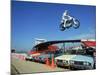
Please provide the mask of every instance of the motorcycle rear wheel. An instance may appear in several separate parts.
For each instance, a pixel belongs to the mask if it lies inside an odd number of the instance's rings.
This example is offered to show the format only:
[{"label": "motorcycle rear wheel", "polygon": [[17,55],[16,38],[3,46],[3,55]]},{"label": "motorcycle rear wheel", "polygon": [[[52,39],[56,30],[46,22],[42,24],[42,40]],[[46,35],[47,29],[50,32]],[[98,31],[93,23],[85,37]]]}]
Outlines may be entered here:
[{"label": "motorcycle rear wheel", "polygon": [[63,31],[67,28],[63,27],[63,25],[65,23],[61,23],[59,27],[61,31]]}]

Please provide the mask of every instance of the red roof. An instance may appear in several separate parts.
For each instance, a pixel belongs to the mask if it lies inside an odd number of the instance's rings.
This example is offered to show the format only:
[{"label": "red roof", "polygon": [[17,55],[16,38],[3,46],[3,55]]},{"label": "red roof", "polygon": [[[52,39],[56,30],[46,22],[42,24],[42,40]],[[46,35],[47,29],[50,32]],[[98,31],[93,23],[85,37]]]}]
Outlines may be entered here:
[{"label": "red roof", "polygon": [[90,47],[95,47],[96,45],[96,41],[84,41],[82,42],[85,46]]},{"label": "red roof", "polygon": [[51,51],[56,51],[58,48],[58,46],[50,45],[49,47],[48,45],[48,50]]}]

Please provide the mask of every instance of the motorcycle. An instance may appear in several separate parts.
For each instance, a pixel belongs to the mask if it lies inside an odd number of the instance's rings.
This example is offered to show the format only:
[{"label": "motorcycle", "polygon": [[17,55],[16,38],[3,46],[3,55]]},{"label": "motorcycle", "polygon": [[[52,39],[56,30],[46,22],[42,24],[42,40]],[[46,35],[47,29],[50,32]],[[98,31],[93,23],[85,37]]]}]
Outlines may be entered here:
[{"label": "motorcycle", "polygon": [[[63,15],[63,19],[61,20],[60,29],[62,31],[63,31],[67,28],[68,30],[71,26],[72,27],[76,29],[79,28],[80,24],[80,22],[76,19],[75,18],[70,16],[71,15]],[[65,12],[64,12],[65,14],[67,13]]]}]

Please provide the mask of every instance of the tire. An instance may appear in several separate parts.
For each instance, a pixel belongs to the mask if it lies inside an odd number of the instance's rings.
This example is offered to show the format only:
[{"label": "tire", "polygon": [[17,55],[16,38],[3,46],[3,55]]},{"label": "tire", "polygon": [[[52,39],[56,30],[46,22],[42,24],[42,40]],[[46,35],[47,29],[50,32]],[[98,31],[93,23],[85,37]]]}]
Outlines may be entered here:
[{"label": "tire", "polygon": [[29,61],[29,59],[25,58],[26,61]]},{"label": "tire", "polygon": [[67,28],[63,27],[63,25],[64,23],[61,23],[59,28],[60,28],[61,31],[63,31]]},{"label": "tire", "polygon": [[94,62],[93,69],[96,69],[96,64]]},{"label": "tire", "polygon": [[68,68],[71,70],[74,70],[74,68],[72,67]]},{"label": "tire", "polygon": [[80,24],[81,23],[77,20],[74,21],[78,24],[74,24],[73,27],[74,28],[76,29],[79,28]]}]

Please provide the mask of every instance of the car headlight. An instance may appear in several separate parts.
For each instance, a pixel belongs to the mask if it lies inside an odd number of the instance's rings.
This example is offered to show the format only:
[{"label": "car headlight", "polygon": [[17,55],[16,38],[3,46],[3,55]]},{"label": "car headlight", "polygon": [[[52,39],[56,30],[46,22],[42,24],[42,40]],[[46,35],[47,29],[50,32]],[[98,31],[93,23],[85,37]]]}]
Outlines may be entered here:
[{"label": "car headlight", "polygon": [[84,62],[84,65],[89,65],[89,63],[88,62]]},{"label": "car headlight", "polygon": [[57,60],[55,58],[55,62],[57,62]]},{"label": "car headlight", "polygon": [[74,61],[71,60],[70,63],[73,64],[74,64]]},{"label": "car headlight", "polygon": [[64,60],[63,61],[64,64],[68,64],[68,61]]},{"label": "car headlight", "polygon": [[64,63],[67,63],[65,62],[67,61],[63,60]]}]

